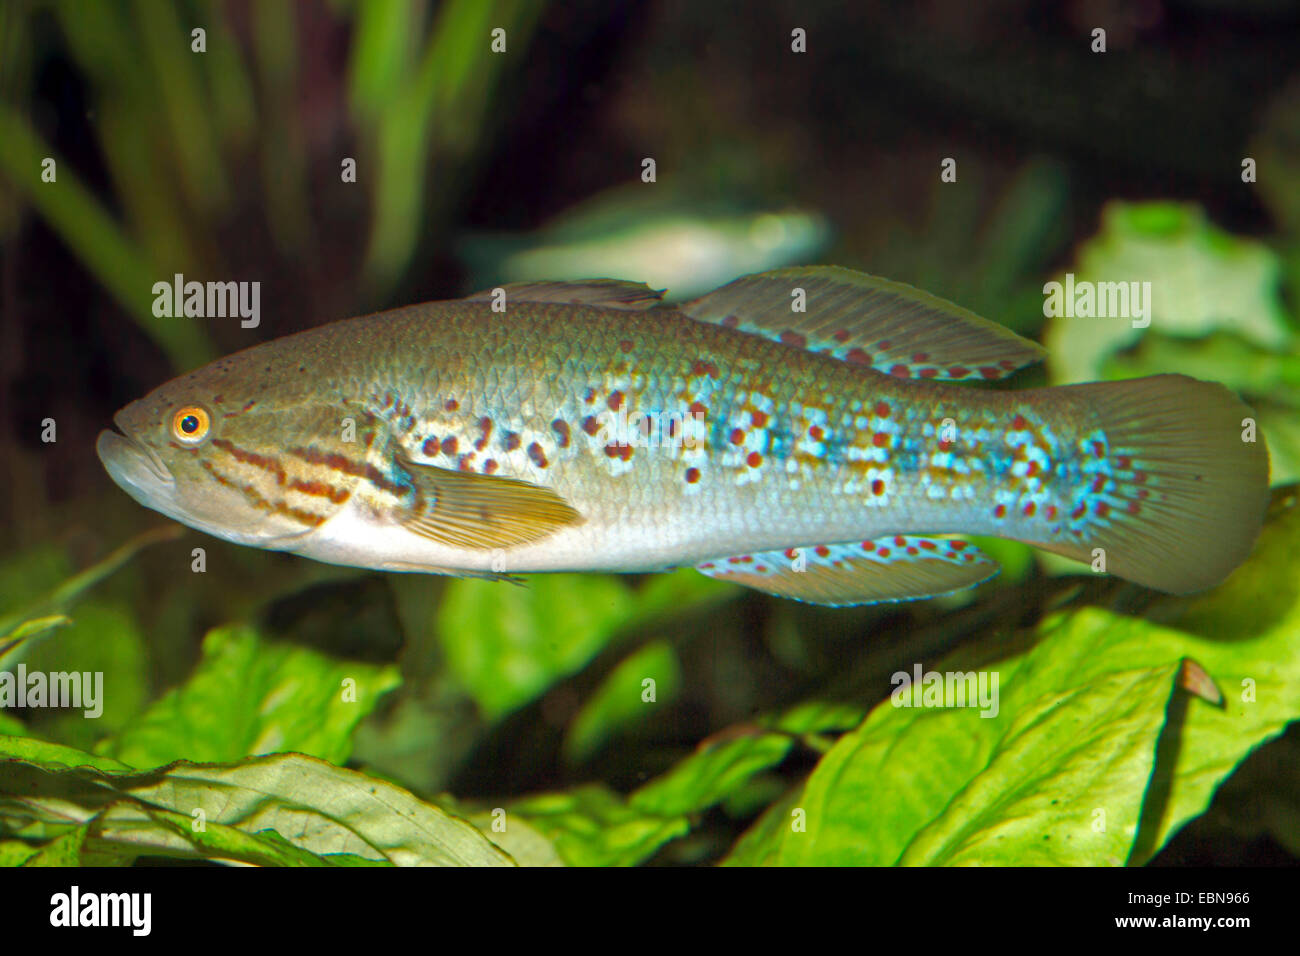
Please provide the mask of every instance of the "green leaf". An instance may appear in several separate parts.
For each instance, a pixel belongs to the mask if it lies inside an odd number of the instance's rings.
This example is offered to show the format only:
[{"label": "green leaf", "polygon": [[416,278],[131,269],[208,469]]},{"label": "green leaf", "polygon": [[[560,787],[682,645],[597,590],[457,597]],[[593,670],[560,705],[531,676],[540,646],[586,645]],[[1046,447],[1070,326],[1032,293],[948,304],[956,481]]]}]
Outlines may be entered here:
[{"label": "green leaf", "polygon": [[48,675],[67,673],[79,675],[80,701],[72,698],[72,708],[45,708],[30,711],[27,718],[34,733],[88,750],[101,738],[116,731],[143,710],[149,697],[147,652],[144,637],[131,611],[122,603],[90,599],[81,604],[73,621],[54,638],[34,645],[27,656],[26,672],[40,671]]},{"label": "green leaf", "polygon": [[102,856],[128,857],[141,854],[232,859],[251,863],[317,864],[302,852],[320,857],[323,864],[468,865],[511,865],[511,861],[468,823],[390,783],[298,754],[273,755],[225,765],[177,763],[151,771],[133,771],[104,758],[24,738],[0,737],[0,836],[30,827],[34,822],[50,827],[96,820],[85,847]]},{"label": "green leaf", "polygon": [[491,720],[500,717],[534,698],[561,677],[577,671],[602,649],[632,616],[635,604],[631,591],[618,579],[597,575],[537,575],[521,588],[472,578],[450,581],[435,621],[449,666]]},{"label": "green leaf", "polygon": [[[680,666],[675,652],[669,643],[658,641],[646,645],[620,663],[583,705],[568,727],[563,747],[565,758],[571,764],[582,763],[602,747],[611,737],[631,726],[644,721],[676,696],[681,680]],[[644,682],[647,678],[654,681],[655,697],[654,701],[644,701]]]},{"label": "green leaf", "polygon": [[533,796],[511,803],[509,815],[519,814],[534,828],[551,840],[560,857],[572,866],[632,866],[648,858],[663,844],[688,832],[690,824],[683,816],[664,817],[636,809],[616,794],[601,785],[589,785],[567,792]]},{"label": "green leaf", "polygon": [[76,827],[47,843],[24,861],[21,865],[29,867],[59,867],[78,866],[81,862],[83,845],[87,836],[89,824]]},{"label": "green leaf", "polygon": [[337,660],[295,645],[265,642],[252,627],[234,626],[215,629],[204,638],[202,659],[188,683],[164,696],[113,740],[108,741],[101,751],[136,767],[152,767],[182,758],[199,761],[228,762],[247,756],[280,751],[298,751],[340,764],[349,759],[353,728],[400,679],[396,667]]},{"label": "green leaf", "polygon": [[1045,336],[1052,382],[1064,383],[1099,380],[1106,358],[1148,335],[1200,336],[1222,329],[1266,349],[1286,348],[1291,336],[1280,294],[1281,264],[1276,254],[1261,242],[1230,236],[1207,222],[1199,206],[1170,203],[1129,204],[1112,201],[1104,210],[1101,232],[1081,246],[1073,273],[1077,282],[1151,282],[1150,327],[1134,328],[1130,318],[1052,317]]},{"label": "green leaf", "polygon": [[914,837],[898,862],[907,865],[1070,865],[1123,864],[1134,839],[1158,736],[1178,665],[1125,672],[1055,695],[1045,694],[1013,719],[988,765],[971,779],[937,819]]}]

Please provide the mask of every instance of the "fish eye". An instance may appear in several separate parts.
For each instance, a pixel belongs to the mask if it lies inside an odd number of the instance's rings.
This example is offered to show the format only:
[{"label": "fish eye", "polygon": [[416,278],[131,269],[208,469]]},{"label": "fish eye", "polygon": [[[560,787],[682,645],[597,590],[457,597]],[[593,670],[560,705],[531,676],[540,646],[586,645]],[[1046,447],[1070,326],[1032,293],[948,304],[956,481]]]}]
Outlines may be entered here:
[{"label": "fish eye", "polygon": [[203,441],[207,436],[210,429],[210,418],[208,412],[203,408],[194,404],[177,409],[172,418],[171,430],[175,439],[184,444],[195,445]]}]

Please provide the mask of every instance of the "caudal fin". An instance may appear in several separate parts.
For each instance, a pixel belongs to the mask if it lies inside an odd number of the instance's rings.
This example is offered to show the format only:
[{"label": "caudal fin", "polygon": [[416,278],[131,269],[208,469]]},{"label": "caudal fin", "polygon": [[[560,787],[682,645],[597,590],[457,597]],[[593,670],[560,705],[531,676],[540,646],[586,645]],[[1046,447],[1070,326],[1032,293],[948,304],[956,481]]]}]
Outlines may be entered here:
[{"label": "caudal fin", "polygon": [[1253,412],[1224,386],[1173,374],[1116,382],[1066,386],[1049,390],[1074,409],[1073,420],[1086,424],[1078,438],[1083,480],[1070,502],[1067,532],[1051,541],[1033,541],[1035,545],[1091,564],[1097,547],[1104,550],[1105,571],[1170,594],[1194,592],[1218,584],[1250,554],[1268,504],[1269,457],[1263,438],[1253,427]]}]

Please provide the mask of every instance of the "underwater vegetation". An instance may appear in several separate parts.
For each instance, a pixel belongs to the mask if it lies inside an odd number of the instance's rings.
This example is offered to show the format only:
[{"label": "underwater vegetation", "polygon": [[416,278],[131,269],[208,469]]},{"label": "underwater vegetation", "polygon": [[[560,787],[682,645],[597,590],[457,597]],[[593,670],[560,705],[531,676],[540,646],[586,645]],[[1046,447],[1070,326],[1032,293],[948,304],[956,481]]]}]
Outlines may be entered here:
[{"label": "underwater vegetation", "polygon": [[[1296,19],[1264,3],[1194,14],[1171,4],[1153,21],[1114,21],[1106,55],[1091,52],[1091,26],[1063,6],[1008,20],[946,2],[924,11],[755,4],[742,23],[710,5],[480,2],[140,3],[30,3],[0,7],[0,618],[0,863],[13,866],[231,861],[270,866],[457,865],[1056,865],[1295,863],[1300,855],[1300,84]],[[1270,475],[1255,475],[1259,537],[1224,564],[1232,528],[1176,523],[1176,547],[1123,575],[1032,547],[1033,537],[972,528],[971,547],[1002,568],[990,581],[923,601],[821,608],[686,568],[607,563],[582,574],[470,569],[513,580],[388,572],[254,548],[200,534],[130,501],[100,464],[95,442],[124,405],[221,357],[347,318],[518,283],[607,278],[671,289],[663,309],[686,309],[739,276],[824,263],[896,279],[983,316],[1044,361],[1002,369],[1005,379],[940,385],[1008,403],[1020,391],[1098,381],[1113,394],[1139,394],[1131,380],[1174,373],[1221,385],[1245,403],[1235,433],[1252,454],[1219,460],[1230,488],[1267,446]],[[186,281],[258,291],[217,312],[184,309]],[[552,463],[564,432],[539,419],[556,444],[519,440],[520,469]],[[367,354],[345,342],[310,369],[318,383]],[[1213,586],[1180,595],[1140,585],[1198,569]],[[203,404],[174,419],[185,436],[223,427]],[[475,415],[443,462],[443,432],[428,461],[448,465],[479,437]],[[1116,316],[1081,291],[1120,287],[1134,295]],[[647,323],[635,338],[661,360],[669,337]],[[678,520],[702,530],[726,510],[718,502]],[[645,501],[665,500],[687,471],[646,487]],[[568,514],[528,499],[541,526]],[[561,323],[575,350],[593,343]]]}]

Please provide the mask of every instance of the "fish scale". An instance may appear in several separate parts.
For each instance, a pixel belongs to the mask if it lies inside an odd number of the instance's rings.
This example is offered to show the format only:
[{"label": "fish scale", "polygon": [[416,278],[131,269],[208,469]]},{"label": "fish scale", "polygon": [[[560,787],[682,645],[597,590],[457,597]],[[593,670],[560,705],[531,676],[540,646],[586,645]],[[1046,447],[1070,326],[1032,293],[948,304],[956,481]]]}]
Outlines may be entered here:
[{"label": "fish scale", "polygon": [[[492,575],[555,570],[651,571],[684,564],[783,596],[832,604],[908,599],[968,586],[997,570],[990,558],[942,536],[975,533],[1013,538],[1085,561],[1099,548],[1110,554],[1112,571],[1169,591],[1202,585],[1241,560],[1257,532],[1267,485],[1267,452],[1236,437],[1245,407],[1221,387],[1180,377],[1002,392],[962,383],[1000,377],[1041,356],[1039,347],[951,304],[895,283],[837,269],[802,269],[749,276],[691,303],[670,309],[645,287],[607,280],[506,287],[504,313],[492,293],[339,322],[247,350],[172,381],[119,413],[120,434],[101,435],[100,454],[113,477],[144,504],[231,540],[364,567]],[[1192,564],[1180,549],[1212,533],[1223,549],[1218,559]]]}]

